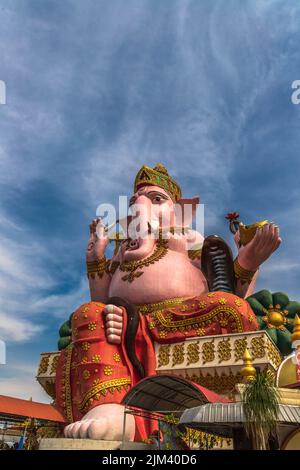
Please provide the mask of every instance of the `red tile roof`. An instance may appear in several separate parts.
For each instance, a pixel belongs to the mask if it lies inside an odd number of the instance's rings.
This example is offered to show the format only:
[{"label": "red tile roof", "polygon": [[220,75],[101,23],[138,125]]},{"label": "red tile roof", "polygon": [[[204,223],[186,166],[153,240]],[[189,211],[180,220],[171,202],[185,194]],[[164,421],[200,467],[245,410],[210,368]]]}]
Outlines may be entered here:
[{"label": "red tile roof", "polygon": [[40,403],[27,400],[20,399],[12,397],[0,395],[0,415],[8,416],[10,415],[16,417],[26,417],[52,421],[63,423],[65,420],[64,418],[55,407],[49,404]]}]

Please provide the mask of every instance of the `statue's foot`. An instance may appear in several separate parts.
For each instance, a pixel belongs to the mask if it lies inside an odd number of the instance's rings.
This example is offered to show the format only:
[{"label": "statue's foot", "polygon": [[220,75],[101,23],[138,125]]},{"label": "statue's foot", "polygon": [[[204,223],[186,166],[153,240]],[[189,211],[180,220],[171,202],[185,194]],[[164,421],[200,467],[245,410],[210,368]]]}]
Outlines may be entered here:
[{"label": "statue's foot", "polygon": [[[117,404],[104,404],[96,407],[91,410],[79,421],[69,424],[64,430],[65,438],[78,438],[87,439],[106,440],[119,441],[123,439],[124,411],[124,406]],[[133,441],[135,433],[135,418],[129,414],[126,417],[125,441]]]}]

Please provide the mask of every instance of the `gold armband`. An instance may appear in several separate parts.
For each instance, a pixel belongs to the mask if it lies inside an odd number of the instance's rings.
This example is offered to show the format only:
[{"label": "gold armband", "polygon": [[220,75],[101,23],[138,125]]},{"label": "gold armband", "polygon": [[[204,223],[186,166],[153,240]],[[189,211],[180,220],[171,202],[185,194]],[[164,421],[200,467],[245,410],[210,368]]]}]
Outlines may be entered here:
[{"label": "gold armband", "polygon": [[101,278],[102,278],[104,273],[107,272],[107,268],[110,261],[108,260],[105,257],[101,259],[96,261],[87,262],[87,275],[93,279],[95,278],[96,274]]},{"label": "gold armband", "polygon": [[239,262],[238,264],[238,259],[236,258],[234,262],[234,270],[236,279],[240,280],[242,285],[243,284],[247,283],[250,284],[254,276],[256,271],[251,271],[247,270],[240,266]]}]

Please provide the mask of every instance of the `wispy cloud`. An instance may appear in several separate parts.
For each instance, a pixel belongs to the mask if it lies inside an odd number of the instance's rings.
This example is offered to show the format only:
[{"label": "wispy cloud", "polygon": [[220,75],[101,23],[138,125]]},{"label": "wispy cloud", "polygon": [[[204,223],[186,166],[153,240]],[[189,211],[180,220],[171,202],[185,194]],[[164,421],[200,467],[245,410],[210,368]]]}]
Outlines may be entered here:
[{"label": "wispy cloud", "polygon": [[21,398],[28,400],[31,398],[35,401],[48,403],[52,400],[41,387],[35,379],[37,372],[37,364],[29,364],[20,360],[16,363],[10,363],[5,366],[1,366],[0,387],[0,391],[1,395],[6,395]]}]

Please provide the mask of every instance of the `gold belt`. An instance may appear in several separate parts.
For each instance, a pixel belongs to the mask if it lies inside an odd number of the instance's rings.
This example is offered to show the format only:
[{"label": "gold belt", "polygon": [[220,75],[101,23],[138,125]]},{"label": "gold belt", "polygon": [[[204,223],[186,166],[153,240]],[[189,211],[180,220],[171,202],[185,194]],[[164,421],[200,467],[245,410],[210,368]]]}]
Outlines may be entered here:
[{"label": "gold belt", "polygon": [[169,299],[161,301],[156,303],[152,303],[136,305],[137,311],[141,314],[147,314],[166,308],[171,308],[181,304],[190,299],[188,298],[172,298],[174,299]]}]

